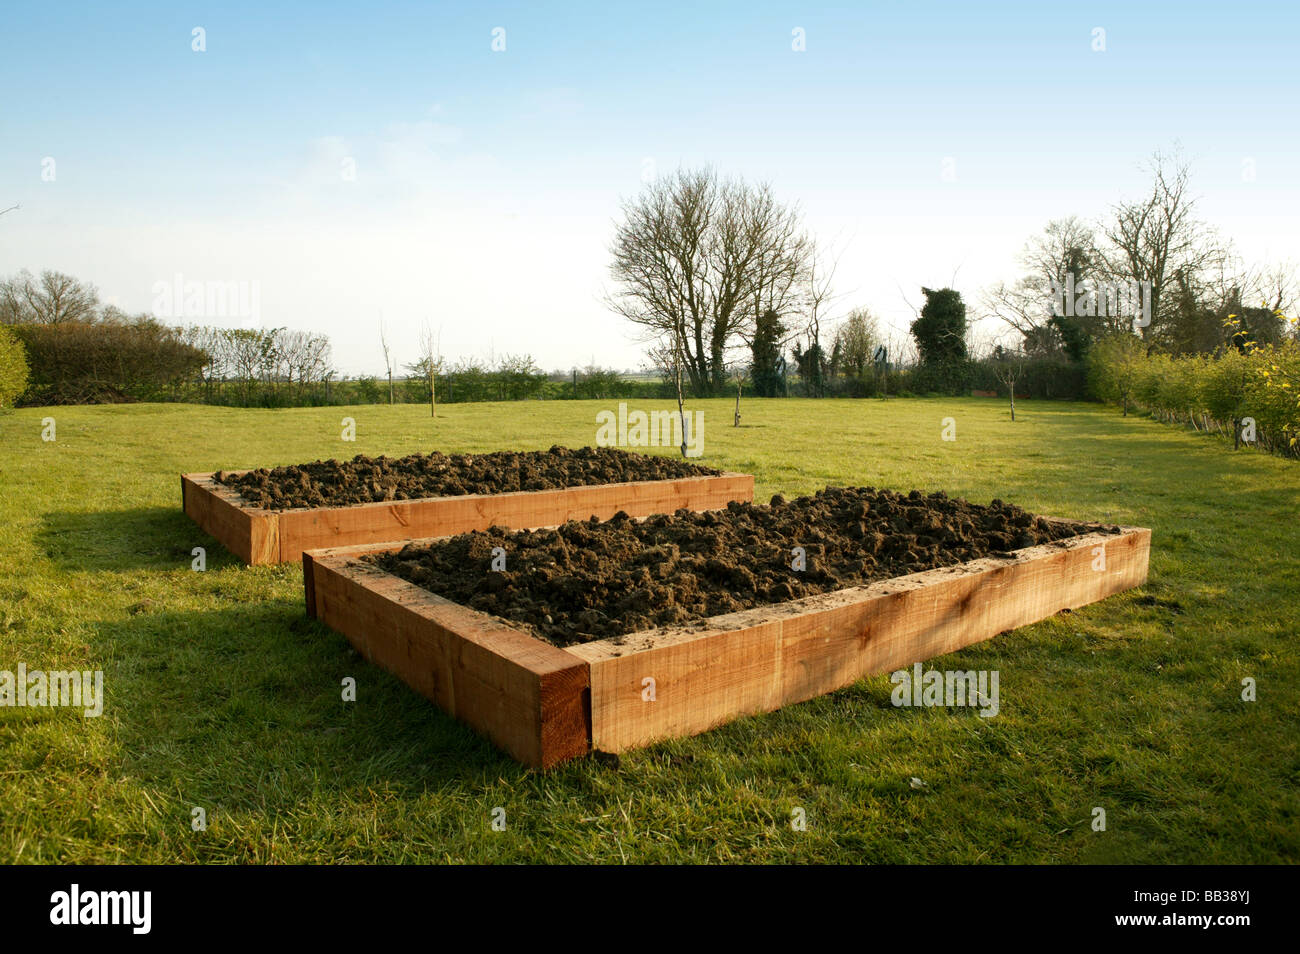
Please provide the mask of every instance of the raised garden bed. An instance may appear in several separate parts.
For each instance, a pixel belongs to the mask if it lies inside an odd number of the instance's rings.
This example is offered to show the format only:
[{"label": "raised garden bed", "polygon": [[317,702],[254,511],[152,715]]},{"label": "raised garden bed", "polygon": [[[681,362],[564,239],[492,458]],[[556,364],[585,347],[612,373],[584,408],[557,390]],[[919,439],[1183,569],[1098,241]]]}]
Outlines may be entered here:
[{"label": "raised garden bed", "polygon": [[548,452],[504,453],[477,455],[417,455],[403,459],[367,458],[267,470],[183,474],[181,480],[184,513],[248,565],[294,561],[309,549],[449,535],[496,526],[522,528],[560,524],[570,519],[607,518],[621,511],[636,516],[686,509],[703,510],[752,499],[753,476],[715,471],[672,458],[640,455],[605,448],[572,450],[555,448]]},{"label": "raised garden bed", "polygon": [[[891,495],[861,499],[830,491],[786,506],[819,506],[837,523],[866,501],[867,513],[836,535],[812,519],[804,520],[804,539],[827,538],[809,562],[812,573],[777,582],[773,559],[802,521],[770,515],[783,507],[734,506],[719,514],[575,525],[497,540],[487,534],[311,551],[303,556],[307,612],[346,636],[360,651],[525,764],[546,767],[595,749],[614,753],[673,736],[698,733],[742,715],[773,710],[850,684],[863,676],[899,669],[1139,585],[1146,580],[1151,531],[1029,517],[1014,508],[971,508],[963,502]],[[680,622],[594,638],[621,619],[645,616],[625,575],[598,580],[607,565],[636,566],[634,554],[615,555],[597,541],[598,563],[565,584],[563,573],[538,585],[535,579],[571,535],[595,534],[611,546],[654,534],[655,525],[678,538],[678,554],[663,556],[667,586],[711,560],[692,528],[717,529],[717,521],[730,525],[752,548],[732,563],[749,568],[753,586],[727,566],[715,566],[719,586],[700,586]],[[504,586],[504,577],[480,565],[482,588],[441,572],[429,553],[480,561],[468,548],[503,544],[523,587]],[[387,569],[417,576],[421,565],[431,573],[423,582],[508,613],[528,613],[528,592],[543,597],[532,610],[552,618],[505,619],[446,598]],[[581,598],[563,599],[565,592],[605,600],[604,620],[580,615]],[[705,616],[711,598],[739,600],[739,610]],[[802,595],[778,603],[761,602],[796,581]],[[938,509],[955,518],[937,524],[924,513]],[[715,544],[724,550],[735,543],[723,532]],[[959,560],[961,554],[982,551],[991,555]],[[590,540],[572,556],[594,551]],[[517,588],[521,599],[501,601]]]}]

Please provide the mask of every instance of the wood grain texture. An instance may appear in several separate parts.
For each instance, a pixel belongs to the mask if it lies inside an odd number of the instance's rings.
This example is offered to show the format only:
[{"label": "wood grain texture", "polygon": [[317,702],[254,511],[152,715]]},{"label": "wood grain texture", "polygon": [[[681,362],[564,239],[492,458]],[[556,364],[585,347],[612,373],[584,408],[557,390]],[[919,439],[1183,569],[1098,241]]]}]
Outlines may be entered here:
[{"label": "wood grain texture", "polygon": [[590,738],[587,667],[583,661],[497,619],[453,603],[357,559],[357,547],[341,551],[314,551],[303,556],[309,613],[343,634],[367,659],[393,673],[456,718],[477,730],[514,758],[530,766],[545,768],[587,752]]},{"label": "wood grain texture", "polygon": [[296,561],[308,550],[446,536],[495,526],[522,529],[559,525],[570,519],[609,518],[621,510],[636,518],[684,509],[701,511],[722,508],[732,501],[747,502],[753,499],[754,477],[746,474],[729,473],[713,476],[622,483],[488,495],[470,495],[298,510],[271,511],[252,507],[208,473],[181,475],[185,513],[248,564]]},{"label": "wood grain texture", "polygon": [[[862,677],[908,666],[1142,584],[1147,578],[1151,532],[1125,527],[1119,535],[1096,534],[1018,551],[1010,559],[985,559],[705,620],[696,627],[651,631],[560,649],[502,621],[448,601],[370,565],[356,562],[358,556],[399,549],[404,543],[389,542],[304,553],[307,612],[346,635],[358,649],[526,764],[547,767],[595,748],[616,753],[665,738],[698,733],[743,715],[769,711],[846,686]],[[654,679],[654,701],[645,701],[646,678]]]},{"label": "wood grain texture", "polygon": [[239,495],[215,480],[211,473],[181,475],[183,511],[206,532],[215,538],[243,562],[250,565],[279,562],[278,514],[249,506]]},{"label": "wood grain texture", "polygon": [[[861,677],[903,668],[1144,583],[1147,575],[1151,531],[1126,527],[1120,535],[1092,534],[1059,543],[1018,550],[1011,559],[984,559],[791,602],[712,618],[698,628],[653,631],[571,647],[567,650],[590,663],[592,747],[613,753],[674,736],[701,732],[742,715],[768,711],[849,685]],[[644,700],[645,679],[654,679],[655,701]],[[1104,548],[1105,570],[1094,570],[1098,547]]]},{"label": "wood grain texture", "polygon": [[704,510],[721,508],[731,501],[752,501],[753,476],[740,474],[726,474],[715,477],[696,477],[671,480],[633,482],[487,495],[470,495],[280,512],[281,561],[295,559],[307,550],[389,541],[447,536],[494,526],[522,529],[559,525],[571,519],[610,518],[621,510],[636,518],[683,509]]}]

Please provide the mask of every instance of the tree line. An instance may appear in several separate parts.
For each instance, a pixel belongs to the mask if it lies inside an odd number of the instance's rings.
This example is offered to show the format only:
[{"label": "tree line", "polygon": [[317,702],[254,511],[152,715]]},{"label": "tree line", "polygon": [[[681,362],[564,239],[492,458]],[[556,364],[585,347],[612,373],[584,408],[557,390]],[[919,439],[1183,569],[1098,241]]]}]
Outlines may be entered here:
[{"label": "tree line", "polygon": [[[1098,345],[1116,338],[1133,339],[1146,355],[1223,356],[1247,339],[1260,349],[1295,339],[1279,316],[1294,308],[1297,290],[1293,267],[1246,263],[1229,240],[1198,216],[1187,162],[1157,153],[1150,162],[1150,184],[1139,197],[1119,201],[1095,222],[1072,216],[1053,219],[1027,241],[1018,258],[1020,277],[975,290],[971,305],[955,287],[926,288],[906,335],[886,329],[867,306],[848,307],[836,287],[837,254],[808,233],[797,207],[780,202],[768,185],[722,178],[711,168],[684,170],[656,179],[624,204],[611,246],[609,308],[642,332],[652,381],[636,381],[599,366],[544,373],[528,355],[446,360],[426,328],[415,360],[398,366],[380,327],[387,378],[345,377],[334,368],[327,336],[284,328],[171,327],[146,314],[131,315],[100,302],[95,287],[60,272],[22,273],[0,282],[0,322],[19,343],[28,377],[18,399],[29,404],[124,400],[182,400],[244,405],[335,404],[382,402],[445,402],[565,398],[735,396],[867,396],[988,391],[1049,397],[1099,397],[1089,358]],[[977,341],[976,318],[1006,329],[1000,340]]]},{"label": "tree line", "polygon": [[[1224,322],[1234,314],[1244,332],[1261,345],[1280,343],[1288,333],[1277,315],[1294,306],[1297,290],[1293,266],[1248,264],[1216,229],[1198,217],[1187,162],[1157,153],[1150,162],[1151,185],[1140,197],[1119,201],[1095,223],[1073,216],[1052,220],[1022,249],[1020,278],[977,291],[971,310],[955,288],[925,288],[907,340],[896,340],[860,305],[839,316],[834,257],[807,233],[796,207],[779,203],[768,185],[721,178],[713,169],[681,170],[650,183],[624,205],[611,247],[611,309],[642,331],[651,363],[695,397],[731,393],[747,379],[757,395],[862,396],[878,393],[965,393],[972,389],[1007,390],[1011,381],[1049,396],[1085,397],[1088,354],[1096,343],[1119,334],[1136,335],[1149,352],[1181,355],[1221,353],[1232,345]],[[1007,330],[1002,341],[976,343],[972,318],[991,318]]]},{"label": "tree line", "polygon": [[671,393],[662,382],[627,380],[623,372],[593,365],[546,372],[527,354],[509,354],[488,360],[472,357],[446,360],[426,342],[418,359],[390,372],[387,381],[375,376],[344,376],[333,366],[330,340],[323,334],[286,328],[237,328],[201,325],[171,326],[143,313],[132,315],[101,301],[94,285],[52,269],[35,276],[25,271],[0,281],[0,405],[43,405],[140,401],[181,401],[237,406],[287,406],[380,403],[430,403],[435,387],[439,403],[541,399],[667,397]]}]

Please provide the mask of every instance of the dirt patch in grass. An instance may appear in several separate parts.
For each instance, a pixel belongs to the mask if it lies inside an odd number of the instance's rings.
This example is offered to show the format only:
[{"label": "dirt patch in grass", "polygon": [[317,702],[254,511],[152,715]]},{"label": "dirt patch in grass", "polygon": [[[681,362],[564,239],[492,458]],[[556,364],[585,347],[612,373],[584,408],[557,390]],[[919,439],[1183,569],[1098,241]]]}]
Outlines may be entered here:
[{"label": "dirt patch in grass", "polygon": [[[1009,556],[1011,551],[1093,532],[1119,533],[1119,527],[1053,522],[996,499],[987,507],[942,494],[900,493],[869,488],[831,488],[789,501],[777,495],[768,506],[732,502],[726,510],[698,513],[683,510],[638,521],[621,513],[607,521],[573,521],[551,530],[515,531],[497,528],[458,535],[429,546],[406,545],[399,551],[363,559],[459,604],[530,626],[541,638],[561,647],[658,627],[686,624],[717,615],[790,600],[985,557]],[[506,570],[491,570],[495,546],[505,550]],[[794,547],[804,548],[805,569],[794,570]]]},{"label": "dirt patch in grass", "polygon": [[252,505],[272,510],[337,506],[432,497],[534,491],[614,483],[716,475],[721,472],[672,457],[637,454],[611,448],[567,448],[556,446],[547,451],[518,452],[508,451],[479,454],[417,454],[399,458],[357,456],[349,461],[325,460],[307,464],[254,470],[241,475],[217,472],[216,480],[234,489]]}]

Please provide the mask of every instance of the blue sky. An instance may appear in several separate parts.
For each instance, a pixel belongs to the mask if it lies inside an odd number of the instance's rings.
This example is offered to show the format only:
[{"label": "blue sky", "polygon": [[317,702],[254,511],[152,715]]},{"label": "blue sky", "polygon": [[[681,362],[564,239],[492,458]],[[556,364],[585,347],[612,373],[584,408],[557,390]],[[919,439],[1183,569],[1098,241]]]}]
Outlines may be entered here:
[{"label": "blue sky", "polygon": [[[1049,4],[887,2],[849,5],[752,3],[634,4],[9,4],[0,43],[0,207],[23,206],[0,219],[0,274],[54,267],[94,281],[103,295],[130,310],[149,310],[158,280],[257,282],[262,323],[327,331],[344,371],[376,371],[382,366],[376,325],[382,315],[400,354],[413,350],[422,321],[441,327],[444,353],[530,352],[546,368],[587,362],[635,367],[641,350],[624,324],[600,305],[617,205],[651,172],[711,162],[722,173],[769,181],[782,199],[799,204],[813,233],[839,250],[842,307],[865,304],[902,332],[922,284],[954,283],[972,300],[982,285],[1016,275],[1015,252],[1047,219],[1073,213],[1090,218],[1143,189],[1145,158],[1178,142],[1192,162],[1201,211],[1252,261],[1300,260],[1300,155],[1294,121],[1298,97],[1290,46],[1300,20],[1298,4],[1114,3]],[[193,28],[205,30],[206,52],[191,50]],[[505,28],[505,51],[490,48],[495,27]],[[793,29],[805,31],[806,51],[791,50]],[[1093,50],[1096,27],[1105,30],[1105,51]],[[42,179],[43,160],[53,158],[54,179]]]}]

